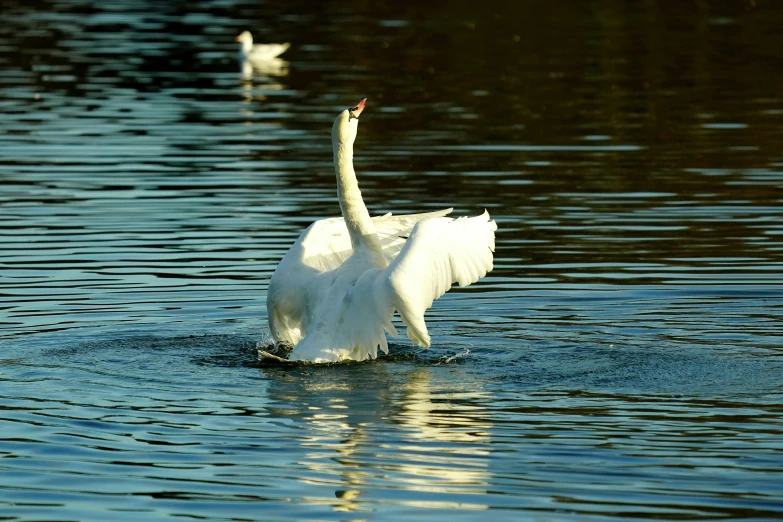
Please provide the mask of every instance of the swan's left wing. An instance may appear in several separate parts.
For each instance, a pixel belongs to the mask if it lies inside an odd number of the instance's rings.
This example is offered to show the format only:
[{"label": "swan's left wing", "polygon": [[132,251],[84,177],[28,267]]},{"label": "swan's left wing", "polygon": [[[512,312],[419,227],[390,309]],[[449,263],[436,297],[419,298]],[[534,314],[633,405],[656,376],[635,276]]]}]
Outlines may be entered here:
[{"label": "swan's left wing", "polygon": [[477,281],[493,268],[493,254],[495,246],[494,232],[498,227],[485,210],[483,215],[470,218],[465,217],[456,219],[442,217],[423,220],[414,227],[406,243],[394,261],[381,273],[389,301],[400,314],[403,321],[408,327],[408,337],[421,346],[429,347],[430,339],[424,320],[424,312],[455,283],[464,287]]},{"label": "swan's left wing", "polygon": [[309,284],[318,274],[337,268],[351,255],[352,249],[343,218],[330,218],[316,221],[305,230],[284,256],[273,273],[267,293],[267,308],[270,331],[275,339],[295,346],[304,336],[303,320],[306,309],[306,291]]},{"label": "swan's left wing", "polygon": [[353,252],[345,221],[342,217],[318,220],[312,224],[292,247],[289,253],[296,252],[295,257],[300,259],[301,263],[320,272],[332,270],[343,264]]}]

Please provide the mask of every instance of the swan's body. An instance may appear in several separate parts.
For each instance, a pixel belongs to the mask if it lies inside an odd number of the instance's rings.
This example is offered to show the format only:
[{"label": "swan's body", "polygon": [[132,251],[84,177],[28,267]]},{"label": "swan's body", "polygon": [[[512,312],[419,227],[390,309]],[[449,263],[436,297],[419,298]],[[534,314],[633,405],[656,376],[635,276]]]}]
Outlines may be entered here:
[{"label": "swan's body", "polygon": [[492,270],[495,224],[486,212],[477,217],[453,219],[445,217],[452,209],[422,214],[395,216],[390,214],[371,218],[363,202],[353,167],[353,145],[358,127],[358,118],[366,103],[364,98],[355,108],[341,112],[331,130],[339,200],[343,217],[317,220],[298,239],[281,261],[270,281],[267,303],[270,330],[275,339],[293,346],[289,359],[321,363],[345,360],[376,359],[378,348],[388,354],[386,332],[397,338],[397,331],[391,322],[396,310],[406,325],[408,337],[422,347],[429,347],[430,341],[423,313],[456,282],[463,286],[471,284]]},{"label": "swan's body", "polygon": [[290,43],[276,44],[278,43],[262,44],[258,44],[254,45],[252,34],[248,31],[244,31],[234,39],[241,43],[239,53],[240,61],[261,62],[274,59],[283,53],[290,47]]}]

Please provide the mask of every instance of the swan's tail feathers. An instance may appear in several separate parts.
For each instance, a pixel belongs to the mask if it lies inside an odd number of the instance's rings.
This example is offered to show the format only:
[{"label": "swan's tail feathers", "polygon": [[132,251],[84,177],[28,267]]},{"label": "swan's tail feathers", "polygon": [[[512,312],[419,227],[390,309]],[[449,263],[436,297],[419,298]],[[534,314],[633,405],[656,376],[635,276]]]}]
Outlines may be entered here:
[{"label": "swan's tail feathers", "polygon": [[313,328],[307,328],[307,336],[295,346],[290,356],[291,359],[321,363],[349,360],[362,361],[376,359],[379,351],[388,355],[387,331],[392,337],[397,337],[397,331],[393,323],[394,308],[385,289],[383,278],[377,276],[383,272],[376,269],[364,272],[350,290],[341,298],[325,305],[323,316],[330,320],[319,321]]},{"label": "swan's tail feathers", "polygon": [[388,344],[383,329],[373,328],[367,323],[365,327],[360,327],[352,331],[344,330],[336,332],[328,329],[317,329],[295,346],[289,357],[290,360],[306,361],[318,363],[331,363],[349,360],[360,361],[377,359],[379,348],[384,354],[388,354]]},{"label": "swan's tail feathers", "polygon": [[281,54],[290,48],[291,44],[290,42],[286,42],[282,44],[281,43],[280,49],[281,49],[279,54]]},{"label": "swan's tail feathers", "polygon": [[309,335],[296,345],[289,356],[289,360],[298,361],[320,363],[328,363],[337,362],[345,358],[341,353],[340,350],[332,349],[322,344],[317,336],[313,335]]}]

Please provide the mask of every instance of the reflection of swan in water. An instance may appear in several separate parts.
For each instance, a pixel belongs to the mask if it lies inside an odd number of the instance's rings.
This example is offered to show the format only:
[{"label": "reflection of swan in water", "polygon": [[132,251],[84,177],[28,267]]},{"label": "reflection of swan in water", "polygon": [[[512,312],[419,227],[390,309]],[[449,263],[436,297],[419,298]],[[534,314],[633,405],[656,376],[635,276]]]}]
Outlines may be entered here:
[{"label": "reflection of swan in water", "polygon": [[493,397],[468,375],[459,375],[460,385],[454,385],[454,367],[390,369],[387,365],[374,364],[369,366],[308,369],[306,379],[295,369],[287,372],[273,367],[265,372],[270,384],[265,393],[270,401],[266,407],[271,414],[296,433],[300,442],[296,456],[290,455],[292,466],[301,466],[308,471],[295,474],[298,481],[308,488],[302,496],[309,503],[331,506],[334,511],[345,512],[372,510],[371,501],[365,503],[363,494],[369,491],[392,490],[396,492],[389,502],[398,506],[484,510],[489,506],[476,500],[491,489],[491,420],[485,405],[493,403]]},{"label": "reflection of swan in water", "polygon": [[[487,412],[483,405],[492,401],[490,395],[479,388],[474,389],[465,381],[461,387],[453,386],[451,378],[447,383],[433,384],[433,370],[423,368],[410,373],[404,386],[404,394],[399,400],[399,410],[393,414],[393,421],[408,428],[408,440],[398,446],[396,454],[403,462],[396,466],[397,471],[408,474],[403,489],[419,492],[452,494],[456,492],[473,495],[483,495],[487,493],[490,476],[490,453],[489,448],[491,423]],[[435,496],[430,507],[457,507],[476,510],[489,509],[486,504],[462,502],[438,501]],[[421,455],[425,453],[428,459],[421,461]],[[421,505],[427,506],[428,501],[422,501]]]},{"label": "reflection of swan in water", "polygon": [[240,64],[241,68],[241,75],[244,80],[251,80],[254,74],[258,74],[262,76],[272,76],[279,77],[288,75],[290,62],[279,58],[273,58],[268,60],[258,61],[242,60]]},{"label": "reflection of swan in water", "polygon": [[492,269],[495,225],[486,211],[477,217],[453,219],[445,217],[452,209],[413,215],[371,217],[362,199],[353,165],[353,145],[357,134],[359,118],[367,100],[363,98],[356,106],[341,112],[331,128],[338,197],[343,217],[316,221],[299,238],[280,262],[271,279],[267,296],[267,309],[271,334],[276,340],[294,346],[289,359],[321,363],[343,360],[364,360],[377,358],[378,347],[388,354],[386,332],[396,338],[397,332],[392,320],[396,310],[407,327],[408,338],[425,348],[431,344],[424,318],[425,311],[455,283],[465,286],[475,282]]}]

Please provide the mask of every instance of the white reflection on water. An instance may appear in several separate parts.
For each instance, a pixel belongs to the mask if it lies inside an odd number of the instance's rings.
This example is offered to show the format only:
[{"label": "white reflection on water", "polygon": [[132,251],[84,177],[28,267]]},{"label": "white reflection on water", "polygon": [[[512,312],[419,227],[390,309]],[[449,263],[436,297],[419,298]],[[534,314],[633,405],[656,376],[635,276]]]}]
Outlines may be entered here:
[{"label": "white reflection on water", "polygon": [[252,80],[255,75],[280,77],[289,75],[290,62],[280,58],[271,58],[271,59],[251,61],[249,60],[242,60],[240,64],[242,80]]},{"label": "white reflection on water", "polygon": [[[485,391],[466,389],[459,393],[450,388],[439,394],[433,389],[431,369],[421,368],[409,374],[400,403],[400,408],[393,420],[409,428],[409,440],[399,446],[397,450],[402,463],[396,466],[397,470],[407,474],[405,489],[438,493],[446,493],[456,491],[469,494],[486,494],[489,481],[489,449],[491,423],[489,414],[482,405],[491,400],[491,394]],[[471,509],[488,509],[488,504],[458,502],[451,506]],[[431,506],[445,507],[445,503],[439,502]],[[430,505],[427,501],[417,505]],[[437,448],[437,453],[433,453],[432,448]]]},{"label": "white reflection on water", "polygon": [[[386,364],[363,365],[374,377],[359,382],[335,376],[331,371],[317,371],[314,381],[295,386],[300,392],[283,391],[270,386],[270,395],[286,405],[285,409],[304,431],[299,443],[304,451],[300,465],[307,470],[297,480],[316,488],[326,488],[334,493],[335,498],[309,495],[304,500],[309,503],[331,505],[335,511],[360,511],[368,509],[370,499],[389,495],[382,490],[397,490],[409,492],[404,498],[395,497],[395,504],[435,508],[488,509],[489,505],[479,500],[487,493],[491,477],[489,448],[491,424],[488,413],[481,405],[491,400],[488,392],[467,385],[459,393],[441,379],[436,381],[430,368],[420,368],[407,372],[387,371]],[[453,494],[459,495],[459,501],[447,500]],[[377,388],[369,388],[370,383],[377,383]],[[389,423],[399,428],[389,430]],[[463,378],[459,371],[454,378]]]}]

